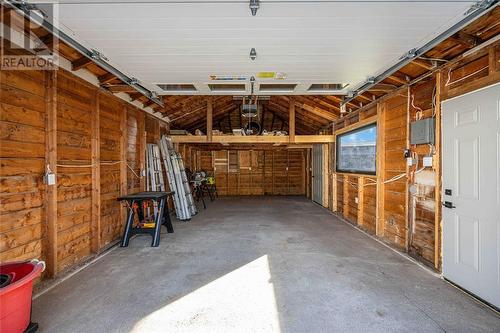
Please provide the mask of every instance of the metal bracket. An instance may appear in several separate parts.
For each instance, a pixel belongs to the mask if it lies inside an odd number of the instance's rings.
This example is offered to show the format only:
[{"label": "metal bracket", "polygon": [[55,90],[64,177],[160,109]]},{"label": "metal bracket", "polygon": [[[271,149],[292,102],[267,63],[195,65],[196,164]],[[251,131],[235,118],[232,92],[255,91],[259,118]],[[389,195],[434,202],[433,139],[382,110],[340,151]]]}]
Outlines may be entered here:
[{"label": "metal bracket", "polygon": [[260,1],[258,0],[250,0],[249,8],[250,8],[252,15],[252,16],[256,16],[257,12],[257,11],[260,7]]},{"label": "metal bracket", "polygon": [[391,75],[405,66],[417,57],[423,55],[434,47],[478,18],[495,8],[499,0],[482,0],[475,3],[469,10],[464,13],[465,17],[428,42],[421,46],[410,50],[404,55],[394,64],[375,76],[375,82],[364,82],[352,90],[353,95],[343,99],[342,104],[346,104],[354,99],[361,93],[368,90],[376,84]]},{"label": "metal bracket", "polygon": [[466,16],[475,11],[479,9],[486,9],[490,7],[495,2],[499,0],[478,0],[480,1],[476,1],[464,14],[464,16]]}]

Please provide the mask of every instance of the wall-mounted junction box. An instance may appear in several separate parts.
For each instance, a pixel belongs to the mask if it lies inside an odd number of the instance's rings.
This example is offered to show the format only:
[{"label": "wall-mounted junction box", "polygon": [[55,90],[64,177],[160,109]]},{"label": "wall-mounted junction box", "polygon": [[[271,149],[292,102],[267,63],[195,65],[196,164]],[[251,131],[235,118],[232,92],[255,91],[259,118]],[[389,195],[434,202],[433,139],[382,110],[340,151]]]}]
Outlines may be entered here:
[{"label": "wall-mounted junction box", "polygon": [[433,165],[433,157],[431,156],[425,156],[423,159],[423,166],[426,167],[432,167]]},{"label": "wall-mounted junction box", "polygon": [[435,144],[434,118],[427,118],[410,123],[410,144]]}]

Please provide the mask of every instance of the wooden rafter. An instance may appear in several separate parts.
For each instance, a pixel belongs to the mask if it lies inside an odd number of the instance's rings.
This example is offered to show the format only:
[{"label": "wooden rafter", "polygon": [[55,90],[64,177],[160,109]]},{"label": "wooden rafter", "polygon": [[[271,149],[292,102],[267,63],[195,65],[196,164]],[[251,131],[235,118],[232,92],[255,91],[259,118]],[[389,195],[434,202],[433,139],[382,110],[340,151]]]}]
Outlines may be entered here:
[{"label": "wooden rafter", "polygon": [[107,73],[98,77],[99,82],[101,85],[109,83],[117,79],[116,76],[110,73]]},{"label": "wooden rafter", "polygon": [[75,71],[85,68],[89,65],[92,64],[92,60],[91,59],[84,56],[81,57],[73,61],[72,62],[72,70]]}]

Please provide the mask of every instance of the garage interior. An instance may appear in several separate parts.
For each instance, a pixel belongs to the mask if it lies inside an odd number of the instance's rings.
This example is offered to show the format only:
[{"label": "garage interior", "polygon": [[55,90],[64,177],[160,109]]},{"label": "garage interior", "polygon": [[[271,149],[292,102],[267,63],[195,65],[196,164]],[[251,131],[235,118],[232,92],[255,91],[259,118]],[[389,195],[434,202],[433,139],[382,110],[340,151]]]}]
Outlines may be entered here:
[{"label": "garage interior", "polygon": [[[130,1],[98,0],[46,2],[4,0],[1,5],[2,33],[0,88],[0,264],[38,260],[45,262],[44,272],[35,279],[31,317],[40,332],[361,332],[415,331],[430,332],[500,332],[500,9],[497,1],[265,1]],[[165,203],[149,207],[119,198],[159,189],[169,193]],[[124,245],[127,221],[148,231],[152,235],[135,235]],[[129,214],[143,209],[152,219],[145,222]],[[43,66],[19,61],[44,58]],[[161,226],[160,221],[171,220],[173,230]],[[167,141],[174,157],[165,158]],[[159,170],[152,149],[158,149]]]}]

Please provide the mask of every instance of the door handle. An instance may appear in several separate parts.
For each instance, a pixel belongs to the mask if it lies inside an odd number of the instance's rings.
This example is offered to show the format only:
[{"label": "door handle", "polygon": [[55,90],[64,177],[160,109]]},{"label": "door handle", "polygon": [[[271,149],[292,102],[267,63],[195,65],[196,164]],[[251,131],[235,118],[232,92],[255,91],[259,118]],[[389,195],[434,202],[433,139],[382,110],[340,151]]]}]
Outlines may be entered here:
[{"label": "door handle", "polygon": [[446,202],[442,203],[443,206],[447,208],[454,209],[452,208],[456,208],[456,206],[454,206],[452,202],[448,201],[444,201]]}]

